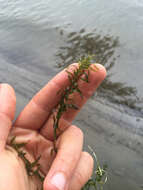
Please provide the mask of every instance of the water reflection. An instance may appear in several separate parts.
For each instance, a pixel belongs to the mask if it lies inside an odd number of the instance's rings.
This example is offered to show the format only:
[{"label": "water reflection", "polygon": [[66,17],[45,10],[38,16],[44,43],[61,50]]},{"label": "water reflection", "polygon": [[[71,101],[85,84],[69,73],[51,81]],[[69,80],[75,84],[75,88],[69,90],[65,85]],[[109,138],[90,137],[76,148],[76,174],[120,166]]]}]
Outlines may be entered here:
[{"label": "water reflection", "polygon": [[120,82],[113,82],[111,79],[112,74],[113,76],[112,69],[117,62],[119,55],[117,55],[117,49],[120,45],[119,40],[119,38],[108,34],[106,35],[100,34],[96,32],[96,30],[94,30],[94,31],[89,33],[84,30],[86,29],[82,29],[78,32],[71,32],[68,34],[64,30],[60,30],[60,33],[62,37],[63,37],[65,42],[63,46],[60,47],[57,53],[57,65],[60,69],[61,68],[65,67],[74,62],[78,61],[80,57],[85,56],[89,54],[93,55],[94,54],[93,62],[97,62],[103,64],[106,68],[108,72],[108,75],[100,87],[98,91],[98,96],[106,98],[111,102],[124,105],[124,106],[129,107],[135,110],[142,111],[142,108],[139,106],[140,102],[139,98],[137,96],[137,91],[135,87],[132,87],[125,84],[119,81]]}]

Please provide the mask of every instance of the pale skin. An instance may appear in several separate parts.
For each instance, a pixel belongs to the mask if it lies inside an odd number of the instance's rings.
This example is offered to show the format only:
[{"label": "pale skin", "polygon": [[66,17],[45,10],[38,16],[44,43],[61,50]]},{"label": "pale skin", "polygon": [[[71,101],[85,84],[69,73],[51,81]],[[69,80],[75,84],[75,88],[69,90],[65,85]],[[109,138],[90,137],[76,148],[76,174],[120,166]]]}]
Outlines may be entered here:
[{"label": "pale skin", "polygon": [[[17,143],[23,142],[27,143],[24,150],[27,152],[26,157],[32,161],[34,161],[41,154],[40,164],[41,166],[41,171],[45,178],[43,185],[43,190],[80,190],[90,177],[92,175],[93,165],[93,159],[90,154],[82,151],[83,141],[83,133],[78,127],[73,125],[72,122],[79,111],[70,109],[65,113],[60,121],[60,131],[58,131],[58,138],[56,144],[58,150],[57,154],[51,154],[51,150],[53,149],[53,119],[52,114],[60,99],[60,95],[57,95],[57,91],[66,87],[69,83],[67,74],[64,70],[58,74],[36,94],[20,114],[14,123],[13,122],[16,104],[16,97],[13,88],[7,84],[1,84],[0,87],[0,190],[36,190],[41,188],[41,182],[35,177],[31,178],[27,174],[24,163],[18,156],[15,150],[9,147],[9,143],[12,136],[16,136]],[[105,77],[106,73],[104,67],[98,64],[97,67],[100,69],[96,72],[91,71],[89,77],[89,83],[79,82],[79,86],[82,92],[84,97],[83,99],[75,92],[72,97],[80,109],[97,88]]]}]

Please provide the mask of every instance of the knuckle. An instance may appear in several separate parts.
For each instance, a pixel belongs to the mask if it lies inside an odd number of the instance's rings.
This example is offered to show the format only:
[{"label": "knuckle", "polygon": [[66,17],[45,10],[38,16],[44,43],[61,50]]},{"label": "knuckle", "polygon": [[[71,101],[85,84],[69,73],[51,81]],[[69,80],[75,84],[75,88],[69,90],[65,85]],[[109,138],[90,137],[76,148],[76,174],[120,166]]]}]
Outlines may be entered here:
[{"label": "knuckle", "polygon": [[0,112],[0,119],[1,123],[2,121],[8,125],[10,124],[11,126],[12,123],[10,118],[9,115],[5,114],[7,113]]},{"label": "knuckle", "polygon": [[78,185],[78,187],[82,187],[84,185],[85,181],[85,179],[83,178],[85,178],[81,172],[76,171],[75,173],[76,181]]}]

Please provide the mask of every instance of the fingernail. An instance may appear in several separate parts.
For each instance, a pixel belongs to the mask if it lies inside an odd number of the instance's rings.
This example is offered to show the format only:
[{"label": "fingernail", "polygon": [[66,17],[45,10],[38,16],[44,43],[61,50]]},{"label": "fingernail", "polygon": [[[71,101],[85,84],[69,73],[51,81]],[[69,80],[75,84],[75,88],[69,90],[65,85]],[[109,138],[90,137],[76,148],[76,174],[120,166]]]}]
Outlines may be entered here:
[{"label": "fingernail", "polygon": [[60,190],[64,190],[66,182],[66,181],[65,177],[63,173],[57,173],[52,177],[51,182],[51,184],[58,188]]},{"label": "fingernail", "polygon": [[98,65],[100,65],[98,63],[94,63],[94,67],[96,70],[97,72],[99,69]]}]

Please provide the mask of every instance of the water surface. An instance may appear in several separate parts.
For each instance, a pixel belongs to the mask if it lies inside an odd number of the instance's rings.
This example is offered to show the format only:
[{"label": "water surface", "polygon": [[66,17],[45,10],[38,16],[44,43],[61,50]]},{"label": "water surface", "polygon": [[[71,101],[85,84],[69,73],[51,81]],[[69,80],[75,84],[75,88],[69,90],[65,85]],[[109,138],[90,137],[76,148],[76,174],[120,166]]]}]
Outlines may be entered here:
[{"label": "water surface", "polygon": [[31,97],[60,70],[67,65],[78,60],[79,57],[88,53],[95,54],[95,60],[105,66],[108,71],[108,76],[101,86],[76,119],[75,123],[85,131],[85,149],[88,144],[96,151],[98,156],[101,161],[108,164],[109,172],[109,178],[105,189],[111,189],[136,190],[141,189],[143,178],[142,170],[143,172],[143,142],[142,138],[143,134],[143,84],[142,80],[143,66],[142,59],[143,61],[143,33],[143,3],[138,0],[118,0],[116,1],[112,0],[109,2],[105,0],[74,0],[70,1],[62,0],[57,1],[47,0],[29,0],[28,2],[23,0],[1,0],[0,15],[0,82],[8,82],[15,88],[17,96],[17,115]]}]

